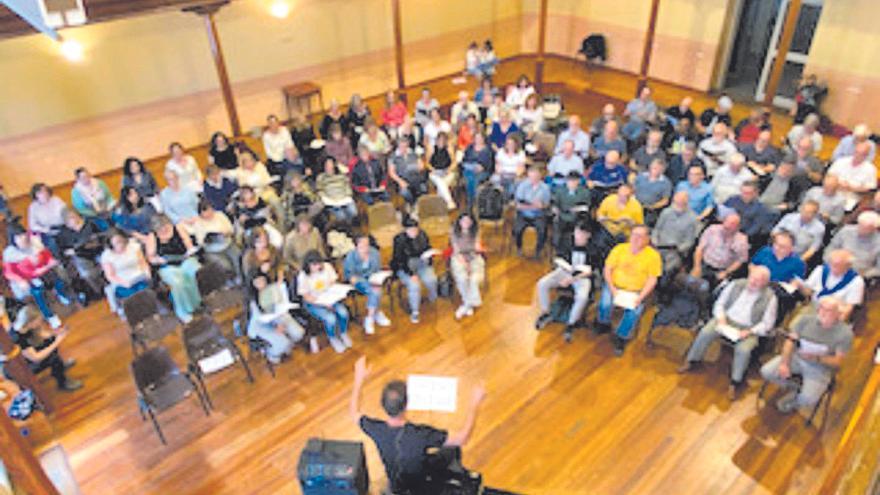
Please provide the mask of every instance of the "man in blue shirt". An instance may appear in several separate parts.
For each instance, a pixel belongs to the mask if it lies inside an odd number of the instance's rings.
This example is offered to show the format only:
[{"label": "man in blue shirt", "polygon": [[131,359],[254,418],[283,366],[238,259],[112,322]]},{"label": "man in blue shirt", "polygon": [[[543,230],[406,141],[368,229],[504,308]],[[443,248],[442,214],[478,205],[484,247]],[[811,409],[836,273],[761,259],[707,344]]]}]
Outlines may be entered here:
[{"label": "man in blue shirt", "polygon": [[705,174],[702,167],[698,165],[692,165],[687,173],[687,180],[679,183],[676,188],[676,192],[684,191],[688,193],[689,205],[692,211],[698,216],[698,220],[703,221],[711,214],[714,209],[714,201],[712,193],[712,187],[705,180]]},{"label": "man in blue shirt", "polygon": [[613,189],[627,181],[629,171],[625,166],[620,163],[620,154],[616,151],[612,150],[607,153],[604,158],[595,162],[591,168],[587,180],[587,186],[591,189],[597,188],[607,190]]},{"label": "man in blue shirt", "polygon": [[605,156],[609,151],[614,150],[623,155],[626,151],[626,144],[619,134],[619,125],[617,121],[610,121],[605,124],[602,134],[593,141],[592,145],[591,156],[596,158]]},{"label": "man in blue shirt", "polygon": [[779,307],[776,324],[779,324],[788,312],[792,310],[796,304],[799,296],[796,287],[793,283],[796,279],[802,280],[805,276],[806,266],[803,260],[794,253],[794,237],[786,231],[780,231],[772,236],[772,246],[764,246],[752,257],[751,264],[765,266],[770,270],[770,279],[773,284],[773,288],[779,302]]},{"label": "man in blue shirt", "polygon": [[537,235],[535,258],[539,256],[543,248],[546,238],[546,228],[547,224],[546,211],[550,204],[551,196],[550,188],[542,181],[541,172],[537,167],[533,166],[528,169],[527,178],[516,186],[514,197],[516,204],[516,216],[513,227],[518,255],[522,256],[522,239],[525,229],[529,227],[535,228]]},{"label": "man in blue shirt", "polygon": [[725,202],[719,209],[722,214],[726,213],[732,210],[737,212],[741,218],[741,230],[749,237],[750,245],[755,246],[764,245],[773,225],[774,216],[758,198],[758,186],[753,182],[746,182],[740,186],[740,194],[729,198]]},{"label": "man in blue shirt", "polygon": [[590,150],[590,136],[581,129],[581,122],[580,117],[576,115],[572,115],[569,119],[568,128],[560,133],[558,136],[554,154],[560,154],[563,150],[564,143],[569,140],[573,142],[574,146],[574,151],[582,158],[586,158]]}]

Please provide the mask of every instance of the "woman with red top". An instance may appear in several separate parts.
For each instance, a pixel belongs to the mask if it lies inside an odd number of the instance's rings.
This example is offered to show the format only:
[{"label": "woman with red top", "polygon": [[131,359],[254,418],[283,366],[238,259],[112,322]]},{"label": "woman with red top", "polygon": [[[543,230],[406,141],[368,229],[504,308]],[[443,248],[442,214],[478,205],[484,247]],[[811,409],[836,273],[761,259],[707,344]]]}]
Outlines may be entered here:
[{"label": "woman with red top", "polygon": [[466,119],[464,125],[460,126],[458,133],[457,146],[457,150],[464,150],[474,142],[474,135],[478,132],[477,119],[472,113]]},{"label": "woman with red top", "polygon": [[385,101],[385,105],[381,113],[381,120],[387,131],[395,138],[397,128],[402,125],[408,113],[407,107],[404,101],[405,95],[402,93],[396,98],[393,90],[389,90],[386,94]]}]

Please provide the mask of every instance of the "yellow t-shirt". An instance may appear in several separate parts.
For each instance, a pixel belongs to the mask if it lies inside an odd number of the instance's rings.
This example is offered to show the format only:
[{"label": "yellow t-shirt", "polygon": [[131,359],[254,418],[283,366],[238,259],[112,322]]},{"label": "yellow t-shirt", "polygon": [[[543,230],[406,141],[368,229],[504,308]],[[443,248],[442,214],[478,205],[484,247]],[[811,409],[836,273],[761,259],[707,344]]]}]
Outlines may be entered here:
[{"label": "yellow t-shirt", "polygon": [[[642,206],[634,197],[630,197],[626,204],[621,208],[616,194],[610,194],[601,203],[597,211],[598,218],[606,218],[613,221],[624,219],[631,219],[633,226],[644,223]],[[614,235],[629,232],[629,228],[627,228],[622,224],[617,224],[611,223],[605,226]]]},{"label": "yellow t-shirt", "polygon": [[662,273],[662,260],[658,252],[652,246],[647,246],[637,253],[633,255],[629,243],[623,243],[613,247],[606,260],[606,265],[612,269],[612,282],[616,288],[637,292],[641,291],[650,277],[659,277]]}]

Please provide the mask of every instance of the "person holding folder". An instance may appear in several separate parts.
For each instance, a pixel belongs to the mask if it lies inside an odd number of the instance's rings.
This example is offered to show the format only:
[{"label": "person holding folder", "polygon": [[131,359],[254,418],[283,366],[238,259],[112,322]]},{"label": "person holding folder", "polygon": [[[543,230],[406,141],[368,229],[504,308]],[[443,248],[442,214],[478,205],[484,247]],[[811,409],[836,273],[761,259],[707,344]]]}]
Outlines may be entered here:
[{"label": "person holding folder", "polygon": [[340,291],[333,288],[337,284],[338,276],[332,265],[326,262],[316,250],[312,250],[305,254],[302,268],[297,277],[297,292],[302,298],[309,313],[323,323],[331,346],[337,353],[342,353],[352,346],[352,342],[348,335],[349,313],[343,301],[347,292]]}]

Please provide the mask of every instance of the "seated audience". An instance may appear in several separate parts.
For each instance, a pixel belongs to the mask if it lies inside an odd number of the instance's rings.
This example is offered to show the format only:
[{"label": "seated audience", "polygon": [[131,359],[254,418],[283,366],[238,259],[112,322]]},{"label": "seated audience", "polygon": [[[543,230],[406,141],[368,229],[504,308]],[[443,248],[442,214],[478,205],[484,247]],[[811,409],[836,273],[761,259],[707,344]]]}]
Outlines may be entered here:
[{"label": "seated audience", "polygon": [[211,138],[208,156],[208,160],[210,164],[215,166],[224,172],[230,172],[238,167],[238,157],[235,146],[230,142],[228,137],[222,131],[216,131]]},{"label": "seated audience", "polygon": [[[792,330],[792,336],[784,342],[781,354],[763,365],[760,372],[763,378],[786,388],[788,392],[776,402],[776,406],[779,411],[786,414],[800,410],[809,410],[817,403],[827,388],[833,375],[840,367],[847,353],[851,350],[853,337],[851,327],[841,320],[838,300],[832,296],[821,298],[816,315],[805,317],[799,320]],[[795,385],[792,381],[792,375],[801,375],[801,386]],[[804,346],[805,342],[812,343],[810,347]],[[825,349],[816,353],[818,348]]]},{"label": "seated audience", "polygon": [[665,162],[666,158],[666,154],[661,146],[663,134],[661,130],[653,129],[648,132],[646,141],[644,145],[635,150],[630,158],[629,165],[630,169],[636,172],[647,171],[648,167],[653,161],[658,159]]},{"label": "seated audience", "polygon": [[67,209],[67,205],[58,196],[54,195],[52,189],[44,183],[36,183],[31,190],[31,202],[27,210],[28,226],[31,233],[39,235],[43,244],[55,254],[59,253],[55,239],[64,223],[64,213]]},{"label": "seated audience", "polygon": [[82,382],[69,377],[67,371],[77,362],[73,359],[63,359],[60,354],[59,348],[69,334],[66,328],[55,331],[47,330],[39,313],[30,306],[26,306],[20,309],[14,320],[9,336],[14,345],[18,347],[32,373],[36,374],[48,368],[60,391],[71,392],[82,388]]},{"label": "seated audience", "polygon": [[391,143],[386,133],[380,129],[376,123],[371,121],[366,126],[366,130],[359,139],[358,146],[365,146],[373,156],[380,157],[386,156],[391,150]]},{"label": "seated audience", "polygon": [[116,202],[104,181],[93,177],[85,168],[80,167],[75,172],[76,179],[71,192],[71,200],[73,208],[86,218],[94,219],[102,230],[106,229],[109,225],[107,221]]},{"label": "seated audience", "polygon": [[326,262],[321,254],[314,250],[310,250],[304,257],[302,267],[297,277],[297,290],[304,302],[306,310],[313,316],[322,322],[332,348],[338,353],[342,353],[347,349],[352,347],[352,342],[348,334],[349,312],[343,301],[338,301],[330,303],[321,300],[321,295],[337,282],[338,276],[332,265]]},{"label": "seated audience", "polygon": [[68,265],[78,274],[81,281],[85,283],[94,296],[99,297],[103,293],[104,281],[99,266],[99,258],[103,249],[103,241],[100,235],[101,231],[93,221],[85,220],[74,210],[66,210],[65,215],[65,223],[61,228],[57,237],[57,242],[59,250],[67,261]]},{"label": "seated audience", "polygon": [[813,150],[812,141],[808,138],[803,138],[797,144],[795,149],[787,154],[795,163],[798,172],[806,174],[812,183],[816,184],[820,183],[825,173],[825,169],[824,165],[815,155]]},{"label": "seated audience", "polygon": [[[269,279],[281,281],[285,280],[287,266],[283,263],[280,250],[271,239],[269,232],[261,227],[256,227],[250,231],[245,243],[245,251],[242,257],[241,265],[242,273],[250,278],[257,271],[269,275]],[[244,285],[251,286],[250,280]]]},{"label": "seated audience", "polygon": [[150,234],[152,218],[158,213],[153,204],[144,200],[134,188],[125,186],[122,190],[119,203],[112,213],[112,219],[115,227],[140,240],[143,241],[145,235]]},{"label": "seated audience", "polygon": [[768,137],[765,146],[769,141],[769,135],[771,127],[769,110],[765,108],[753,108],[750,112],[748,117],[740,121],[734,128],[737,143],[742,147],[747,147],[752,145],[761,139],[761,134],[767,131]]},{"label": "seated audience", "polygon": [[457,150],[462,151],[469,147],[473,142],[477,133],[482,133],[481,127],[478,123],[478,118],[472,115],[468,115],[463,124],[458,127],[457,133],[457,137],[454,144]]},{"label": "seated audience", "polygon": [[353,198],[353,192],[348,177],[340,172],[336,160],[331,156],[327,156],[324,160],[324,172],[317,177],[316,183],[317,193],[323,206],[331,212],[337,221],[344,223],[351,222],[357,215],[357,208]]},{"label": "seated audience", "polygon": [[448,121],[443,120],[439,109],[434,109],[429,114],[430,118],[428,123],[423,128],[423,145],[425,150],[429,150],[435,147],[435,143],[439,134],[443,134],[447,136],[452,132],[452,128]]},{"label": "seated audience", "polygon": [[625,138],[630,141],[635,141],[639,139],[647,129],[647,126],[655,122],[658,109],[656,104],[651,98],[652,91],[648,86],[644,86],[639,93],[638,97],[632,100],[626,105],[623,116],[627,118],[627,122],[622,129],[622,133]]},{"label": "seated audience", "polygon": [[737,272],[749,260],[749,242],[747,236],[740,231],[740,217],[736,212],[725,215],[721,223],[711,225],[703,231],[693,257],[693,266],[690,274],[696,278],[702,278],[708,282],[708,286],[713,288]]},{"label": "seated audience", "polygon": [[[686,118],[681,118],[674,127],[669,127],[661,128],[664,132],[662,143],[662,148],[672,155],[676,155],[680,154],[686,145],[690,143],[695,143],[700,140],[696,131],[693,127],[692,121]],[[693,152],[696,153],[696,146]]]},{"label": "seated audience", "polygon": [[838,178],[840,188],[851,202],[856,202],[859,195],[877,188],[877,168],[867,159],[870,148],[868,144],[864,142],[856,145],[854,155],[840,158],[833,162],[827,173]]},{"label": "seated audience", "polygon": [[810,185],[810,181],[805,174],[797,173],[793,162],[787,158],[781,161],[761,194],[759,199],[774,216],[790,211],[795,208]]},{"label": "seated audience", "polygon": [[692,97],[686,96],[682,98],[679,104],[668,107],[665,111],[665,115],[672,125],[675,125],[684,118],[694,123],[696,117],[691,107],[693,102]]},{"label": "seated audience", "polygon": [[67,307],[72,301],[68,290],[70,286],[67,274],[59,262],[41,242],[39,236],[29,233],[18,224],[13,224],[8,227],[8,244],[3,251],[3,275],[7,280],[14,296],[20,301],[30,295],[43,316],[53,328],[61,327],[61,321],[50,307],[46,298],[47,287],[53,289],[59,302]]},{"label": "seated audience", "polygon": [[570,341],[574,330],[583,317],[591,292],[591,285],[592,267],[596,265],[595,254],[589,247],[590,233],[586,224],[577,223],[572,232],[561,239],[556,255],[567,263],[573,270],[558,265],[549,273],[543,276],[537,283],[537,296],[540,314],[535,324],[536,329],[541,330],[551,321],[550,308],[550,291],[560,287],[571,287],[574,292],[574,300],[570,309],[564,332],[566,341]]},{"label": "seated audience", "polygon": [[201,192],[202,182],[202,175],[198,164],[192,155],[186,153],[182,145],[178,142],[174,142],[169,145],[170,159],[166,162],[165,173],[171,171],[177,174],[181,187],[190,189],[196,192]]},{"label": "seated audience", "polygon": [[430,89],[428,87],[424,87],[421,91],[421,95],[415,104],[414,116],[416,124],[423,128],[431,121],[430,115],[432,110],[439,109],[440,105],[436,99],[432,97]]},{"label": "seated audience", "polygon": [[484,76],[484,79],[491,77],[495,72],[495,67],[500,61],[496,55],[491,40],[486,39],[483,45],[482,49],[479,53],[480,69]]},{"label": "seated audience", "polygon": [[366,314],[363,325],[366,335],[374,334],[376,324],[383,327],[391,326],[391,321],[383,312],[380,305],[383,292],[383,285],[374,283],[371,278],[382,270],[380,254],[379,250],[371,245],[369,236],[361,234],[355,238],[355,248],[347,254],[343,262],[343,276],[347,283],[351,284],[357,292],[366,296]]},{"label": "seated audience", "polygon": [[221,173],[221,169],[215,165],[209,165],[206,169],[206,177],[203,186],[203,197],[210,202],[212,206],[216,211],[225,212],[229,211],[234,195],[238,189],[238,185],[232,180]]},{"label": "seated audience", "polygon": [[526,100],[530,95],[535,93],[535,89],[534,87],[525,74],[521,74],[517,80],[516,84],[510,86],[505,101],[508,107],[514,110],[519,110],[519,108],[523,106]]},{"label": "seated audience", "polygon": [[392,257],[390,262],[391,268],[398,278],[407,288],[411,323],[419,323],[421,292],[420,283],[425,285],[429,301],[433,302],[437,297],[437,279],[432,264],[432,257],[434,253],[427,235],[420,227],[414,218],[407,216],[402,221],[404,231],[396,235],[393,241]]},{"label": "seated audience", "polygon": [[551,201],[553,213],[556,215],[557,223],[554,228],[554,232],[561,234],[570,232],[580,216],[586,216],[591,203],[591,192],[585,187],[581,185],[582,176],[572,170],[565,179],[564,187],[559,187],[553,190]]},{"label": "seated audience", "polygon": [[854,308],[864,303],[865,281],[852,267],[853,255],[845,249],[838,249],[830,252],[827,262],[813,269],[806,281],[797,280],[796,284],[800,292],[811,301],[812,305],[808,307],[808,312],[813,311],[820,300],[825,297],[832,296],[839,300],[839,308],[842,321],[848,321]]},{"label": "seated audience", "polygon": [[567,176],[573,173],[583,176],[585,170],[582,158],[575,153],[575,143],[571,140],[566,140],[562,145],[561,152],[555,155],[550,161],[547,167],[547,172],[549,177],[552,181],[552,185],[556,188],[563,186],[566,180]]},{"label": "seated audience", "polygon": [[542,131],[544,123],[543,109],[539,102],[539,97],[535,92],[526,97],[525,102],[516,115],[515,120],[517,125],[523,132],[527,139],[531,140],[537,133]]},{"label": "seated audience", "polygon": [[613,237],[627,237],[633,227],[642,224],[644,220],[643,208],[633,195],[633,188],[628,184],[621,184],[616,193],[608,196],[603,200],[596,212],[596,218]]},{"label": "seated audience", "polygon": [[797,302],[797,298],[795,280],[805,278],[806,264],[794,251],[794,236],[785,230],[773,234],[771,245],[762,248],[751,258],[751,264],[765,266],[769,269],[772,287],[776,293],[779,305],[777,320],[781,321],[794,307]]},{"label": "seated audience", "polygon": [[261,139],[266,157],[266,167],[271,175],[283,175],[282,164],[284,160],[286,150],[295,146],[289,130],[281,124],[277,116],[270,114],[267,118],[267,127],[263,130]]},{"label": "seated audience", "polygon": [[836,233],[826,248],[824,254],[825,262],[829,261],[831,252],[838,249],[845,249],[853,255],[853,266],[864,278],[869,279],[880,275],[880,233],[877,232],[880,225],[880,216],[875,212],[864,212],[859,215],[855,225],[845,225]]},{"label": "seated audience", "polygon": [[475,102],[470,100],[468,92],[463,90],[458,93],[458,100],[452,105],[450,115],[450,124],[456,129],[463,125],[469,117],[479,117],[479,110]]},{"label": "seated audience", "polygon": [[590,168],[589,174],[587,176],[587,186],[591,189],[597,189],[603,192],[607,192],[627,182],[629,174],[629,170],[624,165],[620,163],[621,159],[620,155],[617,151],[611,150],[606,153],[604,157],[597,160]]},{"label": "seated audience", "polygon": [[660,211],[668,205],[672,191],[672,185],[668,178],[664,175],[665,163],[659,158],[653,161],[649,166],[647,170],[638,174],[634,182],[634,193],[636,198],[646,211],[648,218],[647,223],[652,226]]},{"label": "seated audience", "polygon": [[705,177],[705,167],[702,161],[696,154],[696,144],[691,141],[687,141],[682,145],[680,153],[672,156],[668,163],[665,173],[672,183],[677,185],[688,178],[688,173],[691,167],[697,166],[702,170]]},{"label": "seated audience", "polygon": [[438,194],[446,203],[448,209],[452,210],[456,209],[456,204],[452,196],[451,187],[455,186],[457,174],[457,163],[453,161],[454,151],[452,143],[449,141],[448,134],[441,132],[436,138],[433,146],[426,149],[426,159],[430,169],[429,178],[434,185]]},{"label": "seated audience", "polygon": [[286,236],[284,240],[283,255],[284,262],[295,269],[303,269],[305,257],[309,252],[314,251],[318,253],[322,258],[326,257],[326,252],[323,238],[320,232],[314,226],[310,218],[304,214],[296,218],[295,227]]},{"label": "seated audience", "polygon": [[[485,135],[479,131],[474,134],[473,142],[465,148],[462,156],[460,168],[465,182],[465,186],[468,210],[472,208],[476,197],[478,186],[490,178],[493,174],[495,170],[495,155],[488,144]],[[522,162],[524,165],[525,159],[523,154]],[[515,152],[513,156],[517,156]]]},{"label": "seated audience", "polygon": [[495,163],[493,179],[496,182],[503,188],[507,197],[510,198],[513,196],[514,188],[518,180],[526,174],[526,157],[524,152],[522,151],[519,139],[515,136],[509,136],[506,140],[504,146],[495,153]]},{"label": "seated audience", "polygon": [[277,279],[272,274],[256,271],[249,276],[250,282],[248,289],[248,304],[249,314],[247,332],[249,338],[262,340],[267,344],[266,357],[269,362],[276,364],[280,363],[282,358],[290,354],[294,344],[302,340],[305,335],[305,330],[290,314],[289,309],[291,305],[287,285],[282,279]]},{"label": "seated audience", "polygon": [[351,96],[347,113],[347,120],[349,127],[349,135],[354,148],[357,144],[366,127],[368,120],[372,120],[371,112],[369,108],[365,103],[360,95],[356,93]]},{"label": "seated audience", "polygon": [[738,212],[741,222],[741,230],[749,237],[750,243],[754,246],[764,245],[766,236],[772,228],[773,216],[766,206],[758,200],[757,184],[751,182],[745,182],[740,188],[740,194],[729,198],[721,209],[723,214],[732,211]]},{"label": "seated audience", "polygon": [[329,135],[325,144],[325,152],[327,156],[334,158],[339,165],[344,166],[347,172],[352,165],[355,159],[355,155],[352,149],[350,141],[346,138],[342,127],[337,124],[332,124],[329,129]]},{"label": "seated audience", "polygon": [[864,142],[868,144],[869,150],[867,156],[868,162],[874,162],[876,154],[876,144],[870,138],[871,132],[865,124],[858,124],[853,129],[852,133],[843,137],[835,148],[832,154],[831,160],[834,161],[847,156],[851,156],[855,153],[855,149],[858,144]]},{"label": "seated audience", "polygon": [[809,138],[812,144],[813,152],[817,153],[821,152],[823,141],[822,135],[818,129],[820,121],[818,114],[809,114],[801,124],[794,125],[786,136],[786,140],[791,147],[805,138]]},{"label": "seated audience", "polygon": [[571,115],[568,120],[568,125],[566,129],[559,133],[557,137],[556,147],[553,153],[557,155],[563,152],[567,142],[572,142],[574,146],[573,150],[579,157],[584,158],[588,157],[590,152],[590,136],[581,127],[581,118],[577,115]]},{"label": "seated audience", "polygon": [[602,111],[592,122],[588,133],[594,138],[600,136],[605,130],[608,122],[615,122],[618,126],[622,125],[622,121],[616,114],[616,110],[614,105],[610,103],[603,105]]},{"label": "seated audience", "polygon": [[350,172],[352,189],[358,193],[360,199],[369,206],[378,201],[388,201],[389,197],[386,189],[387,185],[387,177],[380,163],[376,158],[372,157],[369,151],[366,147],[358,147],[358,156],[352,167]]},{"label": "seated audience", "polygon": [[703,139],[698,146],[698,155],[705,165],[708,176],[713,177],[718,169],[727,163],[734,154],[738,152],[736,146],[728,137],[728,127],[722,123],[718,122],[712,128],[712,132],[710,136]]},{"label": "seated audience", "polygon": [[472,316],[475,309],[482,305],[480,287],[485,277],[485,261],[482,255],[483,248],[479,233],[479,227],[472,214],[468,212],[460,213],[454,224],[450,236],[450,243],[452,250],[450,261],[450,270],[463,303],[458,307],[455,313],[455,318],[459,320],[466,316]]},{"label": "seated audience", "polygon": [[696,123],[699,132],[707,137],[714,134],[717,124],[724,124],[725,133],[734,125],[730,113],[733,107],[733,101],[728,95],[723,95],[717,99],[715,107],[709,108],[703,111]]},{"label": "seated audience", "polygon": [[[595,158],[607,156],[607,152],[616,151],[620,157],[625,154],[627,149],[625,140],[619,136],[619,132],[620,126],[617,121],[610,121],[606,123],[602,133],[591,143],[589,156]],[[557,139],[557,144],[560,142]]]},{"label": "seated audience", "polygon": [[198,216],[198,205],[199,201],[198,194],[191,188],[184,187],[174,171],[168,170],[165,175],[167,185],[162,190],[159,197],[163,213],[175,224],[191,224]]},{"label": "seated audience", "polygon": [[652,231],[652,244],[660,252],[665,273],[673,273],[683,265],[683,261],[687,257],[697,240],[700,224],[696,214],[689,208],[687,192],[680,191],[673,196],[671,205],[665,208],[660,212],[655,226]]},{"label": "seated audience", "polygon": [[698,165],[693,165],[688,169],[687,176],[687,180],[679,182],[676,188],[676,192],[687,192],[689,200],[689,206],[701,222],[705,220],[715,209],[712,186],[705,180],[705,173],[702,167]]},{"label": "seated audience", "polygon": [[784,215],[772,230],[772,234],[784,231],[792,235],[794,239],[794,251],[805,263],[809,263],[815,253],[821,249],[825,233],[825,226],[818,216],[818,203],[809,200],[802,203],[797,211]]},{"label": "seated audience", "polygon": [[522,256],[522,240],[526,228],[531,227],[536,230],[537,238],[534,256],[536,259],[543,249],[546,238],[547,220],[547,211],[550,205],[551,195],[550,188],[542,181],[541,172],[537,167],[532,166],[528,170],[526,179],[517,184],[514,193],[514,197],[516,212],[513,229],[518,256]]},{"label": "seated audience", "polygon": [[826,224],[835,225],[839,225],[843,220],[845,213],[846,200],[844,195],[838,190],[839,184],[837,177],[833,175],[828,175],[824,178],[821,186],[815,186],[809,189],[804,196],[804,201],[815,201],[819,206],[819,212],[822,219]]},{"label": "seated audience", "polygon": [[234,178],[239,187],[250,186],[256,194],[270,205],[280,215],[280,210],[279,199],[273,187],[273,183],[284,178],[271,176],[265,166],[259,160],[255,152],[249,149],[241,150],[239,161],[241,166],[234,171]]},{"label": "seated audience", "polygon": [[[733,363],[730,374],[730,384],[728,388],[728,398],[735,401],[738,389],[742,387],[752,354],[759,344],[759,339],[769,337],[774,327],[777,311],[777,298],[769,285],[770,271],[764,266],[752,266],[749,270],[748,278],[736,280],[726,285],[713,306],[712,319],[702,327],[687,352],[685,364],[679,370],[680,374],[689,371],[701,362],[712,343],[722,337],[734,343]],[[725,327],[732,327],[737,333],[735,340],[727,334]]]},{"label": "seated audience", "polygon": [[199,204],[199,215],[192,223],[190,228],[198,244],[203,250],[204,261],[215,265],[221,268],[230,276],[234,277],[237,282],[241,280],[240,266],[241,250],[235,241],[233,225],[225,214],[215,211],[208,200],[202,199]]},{"label": "seated audience", "polygon": [[100,258],[100,262],[104,276],[109,283],[105,288],[105,292],[111,311],[122,314],[122,309],[119,303],[134,294],[149,287],[151,280],[151,272],[142,250],[141,244],[134,239],[130,239],[120,230],[111,230],[107,236],[106,246]]},{"label": "seated audience", "polygon": [[201,298],[196,279],[196,273],[202,267],[195,255],[196,249],[193,244],[189,233],[182,224],[174,225],[168,216],[159,215],[154,218],[153,225],[153,233],[147,237],[147,241],[145,246],[147,259],[158,271],[159,278],[170,288],[174,312],[182,322],[187,323],[191,321],[194,313],[201,305]]},{"label": "seated audience", "polygon": [[727,199],[737,194],[740,190],[742,184],[753,180],[754,176],[745,165],[745,159],[743,155],[739,153],[731,155],[727,163],[718,168],[713,178],[711,183],[713,190],[713,197],[716,204],[721,204],[726,203]]},{"label": "seated audience", "polygon": [[244,232],[256,227],[261,226],[266,228],[271,232],[277,232],[274,222],[273,213],[271,209],[262,198],[258,197],[254,190],[249,186],[244,186],[239,191],[239,197],[237,202],[233,208],[233,216],[239,229]]},{"label": "seated audience", "polygon": [[520,129],[512,119],[511,110],[505,107],[499,110],[498,120],[493,122],[489,136],[489,141],[493,148],[497,150],[504,146],[508,138],[514,135],[518,137]]},{"label": "seated audience", "polygon": [[143,162],[139,159],[135,157],[127,157],[123,165],[123,173],[122,186],[136,189],[139,195],[147,201],[158,195],[159,191],[156,181],[152,174],[144,168]]},{"label": "seated audience", "polygon": [[295,219],[300,215],[306,215],[314,221],[319,220],[318,215],[322,210],[323,206],[309,184],[304,179],[302,175],[292,170],[284,179],[284,188],[280,198],[282,216],[280,223],[283,231],[288,232],[295,227]]},{"label": "seated audience", "polygon": [[741,153],[744,156],[749,169],[759,176],[773,172],[776,167],[782,159],[779,149],[771,144],[772,133],[768,130],[763,130],[757,134],[757,138],[753,142],[740,146]]},{"label": "seated audience", "polygon": [[[659,253],[650,246],[650,228],[638,224],[630,231],[629,242],[619,244],[611,250],[605,261],[603,275],[604,281],[597,311],[597,317],[594,329],[595,333],[605,333],[610,331],[611,313],[614,305],[624,306],[623,316],[613,336],[614,351],[617,356],[622,356],[628,340],[632,338],[635,327],[644,309],[646,299],[651,295],[662,272],[662,262]],[[625,292],[632,296],[632,300],[623,302]]]},{"label": "seated audience", "polygon": [[380,114],[382,124],[391,135],[392,137],[396,137],[397,128],[402,125],[408,114],[408,109],[405,102],[405,93],[401,92],[397,97],[393,89],[386,92],[384,106]]},{"label": "seated audience", "polygon": [[[336,99],[330,99],[329,108],[325,114],[319,126],[319,131],[322,138],[328,142],[337,139],[333,134],[334,126],[337,126],[342,137],[349,133],[349,123],[347,117],[341,110],[339,103]],[[340,163],[348,163],[341,160]]]}]

